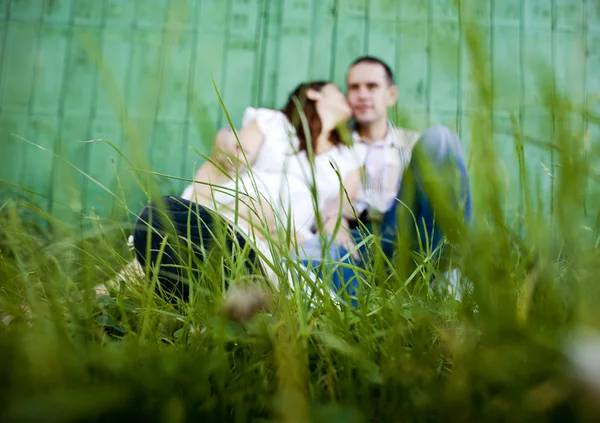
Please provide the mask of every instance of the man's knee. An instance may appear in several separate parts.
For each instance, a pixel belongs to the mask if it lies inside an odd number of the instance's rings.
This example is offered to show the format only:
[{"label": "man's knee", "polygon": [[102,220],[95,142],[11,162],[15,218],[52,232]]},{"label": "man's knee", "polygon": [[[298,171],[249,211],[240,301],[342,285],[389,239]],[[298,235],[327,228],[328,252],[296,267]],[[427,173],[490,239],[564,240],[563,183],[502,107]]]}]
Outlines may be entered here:
[{"label": "man's knee", "polygon": [[455,132],[442,125],[435,125],[424,131],[418,142],[418,149],[436,165],[450,159],[463,161],[463,151],[460,140]]}]

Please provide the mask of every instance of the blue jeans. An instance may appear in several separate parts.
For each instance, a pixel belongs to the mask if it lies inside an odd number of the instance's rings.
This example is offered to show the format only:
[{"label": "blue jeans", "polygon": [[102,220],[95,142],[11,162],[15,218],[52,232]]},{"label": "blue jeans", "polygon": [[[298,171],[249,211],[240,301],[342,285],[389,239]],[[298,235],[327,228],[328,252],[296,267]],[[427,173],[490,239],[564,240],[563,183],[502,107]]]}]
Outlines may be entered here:
[{"label": "blue jeans", "polygon": [[[446,127],[434,126],[425,131],[415,145],[410,163],[403,175],[398,200],[381,216],[378,231],[374,231],[372,222],[361,224],[359,228],[351,230],[353,237],[358,246],[369,234],[374,232],[379,235],[378,239],[384,254],[391,259],[398,249],[398,245],[403,242],[409,251],[429,255],[433,252],[441,258],[440,244],[443,238],[455,238],[456,231],[471,220],[471,194],[464,156],[458,136]],[[346,258],[348,251],[334,242],[329,249],[330,260],[322,260],[319,238],[316,238],[299,259],[304,265],[315,270],[320,267],[319,277],[331,275],[333,287],[338,295],[345,291],[349,296],[353,305],[357,305],[356,297],[362,271],[369,258],[370,249],[364,244],[360,249],[362,259],[357,263],[351,256]]]}]

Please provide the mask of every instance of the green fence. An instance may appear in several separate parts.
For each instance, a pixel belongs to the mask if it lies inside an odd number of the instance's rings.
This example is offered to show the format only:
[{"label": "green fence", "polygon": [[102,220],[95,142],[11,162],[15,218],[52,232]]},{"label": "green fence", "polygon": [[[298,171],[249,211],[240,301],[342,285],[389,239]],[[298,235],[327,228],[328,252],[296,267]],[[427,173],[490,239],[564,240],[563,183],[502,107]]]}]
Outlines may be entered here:
[{"label": "green fence", "polygon": [[[553,141],[553,112],[545,104],[543,70],[554,70],[553,92],[567,92],[575,108],[571,115],[574,131],[598,140],[599,129],[580,111],[586,108],[600,116],[600,2],[591,0],[329,0],[0,0],[1,83],[0,88],[0,179],[13,195],[19,193],[34,197],[53,214],[66,217],[70,212],[110,216],[118,204],[108,190],[125,199],[134,212],[145,200],[131,167],[189,179],[203,158],[197,152],[207,152],[216,128],[227,124],[213,85],[213,79],[236,126],[246,106],[280,107],[293,86],[304,79],[329,78],[342,86],[348,64],[360,54],[371,53],[391,63],[398,78],[400,97],[394,119],[419,131],[436,122],[448,125],[458,130],[467,148],[480,141],[470,136],[471,124],[481,117],[481,105],[472,99],[476,90],[473,55],[465,41],[470,30],[477,32],[484,57],[483,69],[491,82],[495,146],[503,158],[508,210],[519,210],[519,196],[508,186],[519,182],[511,117],[524,131],[525,135],[542,142]],[[531,183],[540,188],[549,211],[552,206],[553,150],[532,143],[524,148]],[[182,191],[184,181],[154,176],[164,194]],[[81,142],[99,139],[109,140],[115,147],[102,142]],[[129,164],[116,150],[135,161]]]}]

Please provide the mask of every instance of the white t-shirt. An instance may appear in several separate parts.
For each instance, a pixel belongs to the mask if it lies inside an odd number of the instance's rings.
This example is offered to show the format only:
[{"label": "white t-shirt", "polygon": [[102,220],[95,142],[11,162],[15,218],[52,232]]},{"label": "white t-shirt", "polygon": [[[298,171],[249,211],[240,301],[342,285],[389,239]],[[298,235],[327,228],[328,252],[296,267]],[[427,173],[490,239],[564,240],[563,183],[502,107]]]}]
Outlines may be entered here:
[{"label": "white t-shirt", "polygon": [[[306,151],[297,153],[299,141],[292,126],[285,115],[279,111],[265,108],[248,108],[243,119],[243,126],[255,121],[264,136],[264,141],[250,172],[245,171],[238,174],[239,178],[233,178],[214,192],[214,201],[217,206],[229,204],[237,197],[241,199],[245,195],[255,198],[259,197],[271,205],[277,216],[277,220],[285,224],[290,216],[293,230],[307,239],[313,236],[311,228],[315,220],[315,203],[311,188],[315,180],[317,206],[321,207],[328,200],[334,199],[340,192],[340,181],[350,172],[362,166],[366,153],[362,146],[349,147],[340,145],[314,158],[314,169],[311,168]],[[192,201],[193,186],[189,185],[181,196]]]}]

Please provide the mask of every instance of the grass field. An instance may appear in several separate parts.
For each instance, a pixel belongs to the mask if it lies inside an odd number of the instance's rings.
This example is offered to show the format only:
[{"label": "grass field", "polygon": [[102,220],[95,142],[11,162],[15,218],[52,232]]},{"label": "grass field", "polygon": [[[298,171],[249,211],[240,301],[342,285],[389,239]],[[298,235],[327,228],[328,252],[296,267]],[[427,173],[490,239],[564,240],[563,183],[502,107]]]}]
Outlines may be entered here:
[{"label": "grass field", "polygon": [[[469,285],[458,302],[450,291],[429,288],[429,277],[437,272],[436,264],[422,258],[410,274],[374,268],[357,309],[323,300],[315,308],[301,295],[275,294],[270,311],[242,324],[223,317],[223,278],[220,267],[207,268],[195,300],[179,306],[164,303],[150,288],[152,281],[128,280],[98,298],[92,287],[110,278],[132,257],[126,243],[130,228],[127,219],[93,219],[77,230],[38,208],[34,200],[7,198],[0,204],[0,309],[4,318],[0,328],[0,421],[5,422],[196,421],[375,422],[597,421],[600,417],[598,375],[599,347],[586,352],[595,330],[600,330],[600,285],[599,215],[594,199],[599,140],[588,138],[566,122],[571,113],[583,114],[590,123],[600,124],[600,117],[574,108],[558,89],[550,89],[553,80],[541,71],[540,78],[547,83],[546,108],[554,116],[553,139],[531,140],[515,120],[513,135],[515,158],[519,171],[518,186],[507,187],[492,137],[491,96],[483,68],[474,67],[478,89],[473,100],[483,112],[471,124],[470,165],[475,211],[473,226],[452,239],[462,252],[456,263]],[[553,150],[555,165],[548,177],[554,179],[552,214],[548,214],[549,193],[536,189],[536,181],[528,171],[526,145]],[[477,64],[484,62],[476,34],[467,34],[467,42]],[[520,209],[506,211],[506,197],[519,198]]]}]

